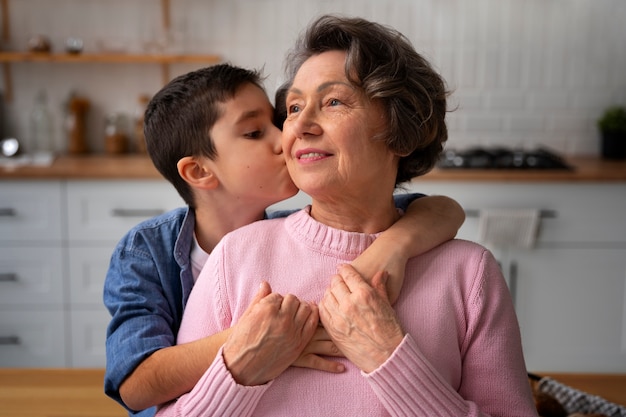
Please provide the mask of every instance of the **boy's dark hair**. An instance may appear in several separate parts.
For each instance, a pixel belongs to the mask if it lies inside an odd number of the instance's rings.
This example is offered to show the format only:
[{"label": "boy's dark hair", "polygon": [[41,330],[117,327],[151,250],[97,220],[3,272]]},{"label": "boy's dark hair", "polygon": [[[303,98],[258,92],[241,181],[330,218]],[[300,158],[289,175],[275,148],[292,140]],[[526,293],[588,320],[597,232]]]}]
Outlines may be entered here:
[{"label": "boy's dark hair", "polygon": [[291,51],[286,60],[288,80],[292,80],[302,64],[310,57],[328,51],[338,50],[347,52],[345,75],[351,83],[362,90],[370,100],[380,100],[386,115],[388,127],[382,138],[391,150],[402,156],[399,162],[396,185],[428,172],[435,164],[447,138],[447,128],[445,123],[447,90],[443,79],[421,55],[417,53],[407,38],[396,30],[364,19],[324,15],[314,21],[297,41],[295,48]]},{"label": "boy's dark hair", "polygon": [[275,100],[274,123],[282,132],[284,122],[287,116],[286,99],[287,94],[290,86],[289,83],[283,83],[277,90],[275,93]]},{"label": "boy's dark hair", "polygon": [[208,133],[222,114],[219,105],[233,98],[240,87],[248,83],[253,84],[264,90],[260,73],[226,64],[221,64],[204,68],[176,77],[164,87],[152,98],[147,107],[144,120],[144,131],[148,153],[153,163],[158,170],[176,189],[185,202],[191,207],[196,207],[191,187],[180,176],[177,169],[178,160],[188,156],[203,157],[214,159],[218,156],[212,139]]}]

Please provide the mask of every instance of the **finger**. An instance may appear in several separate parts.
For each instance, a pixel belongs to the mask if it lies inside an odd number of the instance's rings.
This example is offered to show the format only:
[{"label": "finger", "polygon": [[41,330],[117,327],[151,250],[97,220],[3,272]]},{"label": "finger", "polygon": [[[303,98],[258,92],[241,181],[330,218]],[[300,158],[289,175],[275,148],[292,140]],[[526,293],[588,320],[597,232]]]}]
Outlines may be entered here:
[{"label": "finger", "polygon": [[338,357],[344,357],[343,353],[339,349],[333,341],[329,340],[319,341],[315,341],[311,340],[307,346],[304,352],[308,354],[313,354],[318,355]]},{"label": "finger", "polygon": [[331,278],[331,281],[329,289],[330,291],[336,299],[340,299],[344,297],[349,296],[351,292],[344,279],[342,275],[338,274],[334,274]]},{"label": "finger", "polygon": [[352,265],[346,264],[342,264],[338,266],[338,271],[342,278],[346,286],[350,292],[354,292],[358,287],[367,283],[364,279],[356,270]]},{"label": "finger", "polygon": [[311,354],[306,354],[297,359],[292,366],[304,368],[315,369],[327,372],[334,373],[340,373],[344,371],[345,367],[343,364]]},{"label": "finger", "polygon": [[301,304],[300,300],[296,296],[292,294],[286,294],[283,298],[281,303],[280,310],[285,314],[295,318],[296,315]]},{"label": "finger", "polygon": [[384,300],[389,301],[387,290],[387,283],[389,275],[386,271],[380,271],[375,274],[372,279],[372,284],[371,284],[374,289]]},{"label": "finger", "polygon": [[270,284],[264,281],[259,285],[259,289],[255,295],[244,313],[245,314],[252,310],[251,309],[263,299],[269,295],[271,294],[271,289]]},{"label": "finger", "polygon": [[294,320],[295,324],[299,327],[304,326],[311,315],[312,311],[311,306],[307,303],[301,301],[295,314]]},{"label": "finger", "polygon": [[306,328],[307,338],[309,340],[315,335],[318,330],[319,326],[319,309],[317,305],[313,303],[308,303],[308,307],[310,312],[305,325]]},{"label": "finger", "polygon": [[259,304],[269,304],[273,305],[276,309],[280,309],[283,301],[283,296],[277,293],[270,293],[270,294],[262,298],[258,303]]},{"label": "finger", "polygon": [[263,298],[267,296],[272,293],[271,287],[269,283],[265,281],[264,281],[260,283],[259,288],[256,294],[251,303],[251,304],[255,304],[257,303]]}]

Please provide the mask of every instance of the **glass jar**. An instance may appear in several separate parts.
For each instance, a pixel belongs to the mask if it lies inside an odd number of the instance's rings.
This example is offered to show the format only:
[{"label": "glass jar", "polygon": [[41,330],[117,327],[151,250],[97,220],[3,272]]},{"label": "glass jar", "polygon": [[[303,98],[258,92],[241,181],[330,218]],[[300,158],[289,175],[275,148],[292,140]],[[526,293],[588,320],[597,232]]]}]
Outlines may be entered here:
[{"label": "glass jar", "polygon": [[122,114],[114,113],[107,116],[105,120],[105,152],[109,154],[122,154],[128,152],[128,138],[124,128],[124,118]]}]

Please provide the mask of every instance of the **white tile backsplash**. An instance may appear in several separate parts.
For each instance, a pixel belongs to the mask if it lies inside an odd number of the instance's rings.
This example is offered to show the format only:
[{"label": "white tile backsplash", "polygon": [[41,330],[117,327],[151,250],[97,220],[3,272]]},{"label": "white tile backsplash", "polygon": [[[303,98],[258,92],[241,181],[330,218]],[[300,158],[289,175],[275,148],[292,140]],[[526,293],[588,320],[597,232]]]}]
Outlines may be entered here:
[{"label": "white tile backsplash", "polygon": [[[626,2],[621,0],[311,0],[304,2],[281,0],[170,0],[172,26],[178,30],[178,48],[187,53],[214,53],[235,64],[248,67],[263,68],[270,97],[283,79],[283,58],[298,34],[312,18],[322,13],[358,15],[390,25],[402,31],[439,69],[454,92],[449,103],[457,109],[450,118],[450,146],[466,147],[476,144],[545,144],[565,153],[598,153],[598,137],[594,122],[604,108],[613,104],[626,104]],[[76,89],[91,99],[93,108],[89,121],[91,148],[101,151],[103,116],[112,111],[133,111],[139,94],[156,92],[161,86],[159,65],[73,64],[22,64],[13,64],[14,101],[5,104],[6,132],[21,137],[28,137],[28,114],[38,88],[45,88],[59,118],[59,109],[71,89]],[[161,2],[155,0],[20,0],[10,2],[10,48],[23,50],[29,37],[37,33],[49,35],[56,51],[62,50],[63,40],[69,36],[81,36],[92,51],[103,42],[138,50],[161,35]],[[197,67],[189,65],[173,65],[170,72],[173,76]],[[63,138],[60,119],[56,124],[59,138]]]}]

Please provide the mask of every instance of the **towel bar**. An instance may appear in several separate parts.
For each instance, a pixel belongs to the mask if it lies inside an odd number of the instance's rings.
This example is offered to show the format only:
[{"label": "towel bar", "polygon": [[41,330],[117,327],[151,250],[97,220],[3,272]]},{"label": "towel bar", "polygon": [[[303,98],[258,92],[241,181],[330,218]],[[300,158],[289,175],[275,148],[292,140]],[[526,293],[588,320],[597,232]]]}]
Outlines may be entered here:
[{"label": "towel bar", "polygon": [[[557,211],[553,210],[540,210],[540,218],[556,218],[557,216]],[[466,209],[465,212],[466,217],[479,217],[480,215],[480,211],[482,210],[476,209]]]}]

